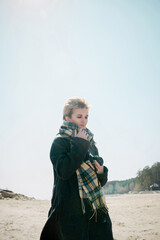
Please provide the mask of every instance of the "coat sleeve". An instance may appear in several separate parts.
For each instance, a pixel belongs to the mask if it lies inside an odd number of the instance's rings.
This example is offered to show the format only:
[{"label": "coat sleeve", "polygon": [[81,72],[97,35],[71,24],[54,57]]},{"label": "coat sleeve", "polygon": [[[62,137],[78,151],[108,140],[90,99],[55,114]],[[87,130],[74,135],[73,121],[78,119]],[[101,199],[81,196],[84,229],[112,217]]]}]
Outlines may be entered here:
[{"label": "coat sleeve", "polygon": [[58,177],[64,180],[66,180],[70,178],[80,166],[84,160],[89,148],[90,142],[84,139],[76,137],[72,138],[72,140],[65,138],[61,137],[57,137],[54,141],[51,148],[50,154],[50,158]]},{"label": "coat sleeve", "polygon": [[108,168],[104,166],[104,170],[103,174],[97,174],[98,179],[102,187],[105,185],[108,180]]},{"label": "coat sleeve", "polygon": [[[107,183],[108,179],[108,169],[105,165],[104,167],[104,172],[101,174],[97,174],[98,179],[102,187]],[[99,153],[97,148],[94,144],[94,148],[95,154],[99,156]]]}]

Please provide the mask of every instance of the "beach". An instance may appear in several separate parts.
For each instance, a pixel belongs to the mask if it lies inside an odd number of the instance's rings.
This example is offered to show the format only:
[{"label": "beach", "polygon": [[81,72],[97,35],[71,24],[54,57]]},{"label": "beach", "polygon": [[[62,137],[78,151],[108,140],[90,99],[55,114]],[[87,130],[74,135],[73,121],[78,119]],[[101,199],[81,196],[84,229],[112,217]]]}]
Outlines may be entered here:
[{"label": "beach", "polygon": [[[112,221],[113,227],[114,238],[117,240],[160,240],[160,193],[143,193],[141,194],[130,194],[116,195],[106,196],[106,201],[109,209],[109,213]],[[47,219],[48,211],[50,207],[50,201],[46,200],[36,200],[32,199],[30,200],[2,199],[0,199],[0,240],[38,240],[42,229]]]}]

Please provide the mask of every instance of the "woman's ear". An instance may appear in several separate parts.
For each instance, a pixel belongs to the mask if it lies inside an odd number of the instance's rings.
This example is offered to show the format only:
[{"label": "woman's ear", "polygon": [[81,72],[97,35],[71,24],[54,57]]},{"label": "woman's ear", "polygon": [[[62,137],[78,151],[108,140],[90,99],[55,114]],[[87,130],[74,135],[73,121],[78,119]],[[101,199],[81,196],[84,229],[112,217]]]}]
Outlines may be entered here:
[{"label": "woman's ear", "polygon": [[65,116],[65,121],[69,121],[68,122],[70,121],[70,117],[69,116]]}]

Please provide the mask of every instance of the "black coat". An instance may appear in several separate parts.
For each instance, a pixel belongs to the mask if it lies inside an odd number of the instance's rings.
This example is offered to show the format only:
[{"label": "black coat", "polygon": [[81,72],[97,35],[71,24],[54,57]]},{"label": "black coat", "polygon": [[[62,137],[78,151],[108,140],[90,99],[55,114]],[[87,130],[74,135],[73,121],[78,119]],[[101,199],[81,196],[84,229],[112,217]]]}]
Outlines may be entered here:
[{"label": "black coat", "polygon": [[[41,240],[75,240],[82,239],[87,240],[86,235],[87,229],[87,223],[92,214],[92,210],[90,206],[85,203],[86,207],[86,212],[84,215],[82,212],[81,200],[79,196],[77,176],[76,171],[84,161],[88,159],[88,154],[89,150],[93,155],[98,155],[98,151],[96,147],[92,142],[92,144],[88,141],[81,138],[75,137],[71,139],[62,137],[57,137],[53,142],[50,153],[50,158],[53,165],[54,177],[54,181],[53,194],[51,202],[51,207],[49,213],[49,217],[43,229],[41,236]],[[108,169],[104,167],[104,174],[97,174],[98,179],[102,187],[107,181]],[[82,237],[78,238],[79,235],[83,235]]]}]

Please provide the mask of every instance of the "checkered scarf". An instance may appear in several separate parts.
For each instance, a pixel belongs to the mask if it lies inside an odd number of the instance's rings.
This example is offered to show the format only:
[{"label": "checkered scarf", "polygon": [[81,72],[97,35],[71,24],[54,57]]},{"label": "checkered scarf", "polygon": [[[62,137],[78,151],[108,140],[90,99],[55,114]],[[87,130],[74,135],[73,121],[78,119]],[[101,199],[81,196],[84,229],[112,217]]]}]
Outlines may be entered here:
[{"label": "checkered scarf", "polygon": [[[103,194],[102,189],[98,180],[96,172],[90,167],[89,163],[91,163],[89,159],[87,161],[83,162],[79,168],[76,171],[78,182],[79,189],[79,193],[81,200],[83,213],[85,213],[85,206],[83,202],[83,199],[88,199],[88,200],[94,211],[94,212],[98,211],[102,211],[103,213],[107,213],[108,211]],[[79,126],[74,123],[65,121],[64,120],[63,124],[60,129],[58,134],[59,134],[63,137],[69,137],[71,140],[75,135],[75,130],[79,131],[80,130]],[[85,129],[89,136],[88,137],[88,141],[92,142],[90,144],[95,143],[93,139],[93,135],[90,130],[86,128],[87,129]]]}]

